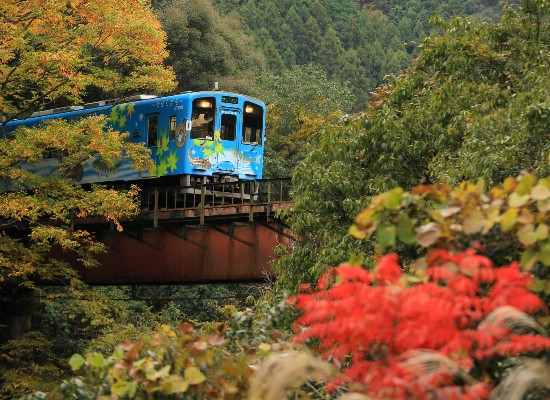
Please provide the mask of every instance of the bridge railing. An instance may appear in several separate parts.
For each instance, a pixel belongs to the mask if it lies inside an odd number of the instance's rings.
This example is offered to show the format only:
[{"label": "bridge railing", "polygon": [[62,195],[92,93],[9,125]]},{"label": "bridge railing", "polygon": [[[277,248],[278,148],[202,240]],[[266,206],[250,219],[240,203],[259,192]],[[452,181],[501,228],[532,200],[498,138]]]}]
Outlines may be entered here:
[{"label": "bridge railing", "polygon": [[212,183],[187,186],[164,187],[148,189],[143,192],[142,203],[144,212],[148,214],[153,213],[154,224],[156,227],[160,215],[166,215],[170,218],[199,217],[200,223],[204,225],[204,218],[208,215],[215,215],[217,211],[220,215],[229,212],[242,214],[246,211],[249,215],[249,220],[252,221],[254,213],[259,207],[266,212],[269,218],[275,204],[290,203],[290,178],[271,178],[261,180]]}]

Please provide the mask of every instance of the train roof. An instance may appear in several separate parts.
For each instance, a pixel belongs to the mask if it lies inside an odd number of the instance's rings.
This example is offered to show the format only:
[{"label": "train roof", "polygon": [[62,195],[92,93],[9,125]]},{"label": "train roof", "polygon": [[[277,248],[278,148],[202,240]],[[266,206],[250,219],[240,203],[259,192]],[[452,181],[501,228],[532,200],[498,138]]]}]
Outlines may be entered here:
[{"label": "train roof", "polygon": [[160,96],[145,94],[134,95],[122,98],[118,98],[86,103],[83,105],[71,106],[56,108],[33,112],[30,117],[31,118],[64,113],[74,111],[96,108],[139,101],[146,100],[161,99],[173,97],[177,97],[183,95],[218,95],[224,93],[248,98],[257,102],[263,103],[261,101],[253,97],[233,92],[216,90],[211,91],[185,92],[173,95],[165,96]]}]

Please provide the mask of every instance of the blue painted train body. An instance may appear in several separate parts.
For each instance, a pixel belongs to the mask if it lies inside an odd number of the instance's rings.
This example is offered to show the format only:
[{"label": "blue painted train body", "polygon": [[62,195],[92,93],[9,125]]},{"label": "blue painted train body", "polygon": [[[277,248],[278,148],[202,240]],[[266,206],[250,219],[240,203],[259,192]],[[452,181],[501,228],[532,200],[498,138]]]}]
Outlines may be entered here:
[{"label": "blue painted train body", "polygon": [[[81,173],[75,180],[83,184],[90,183],[120,181],[138,181],[156,179],[176,178],[180,184],[204,183],[228,177],[234,180],[254,180],[262,178],[265,132],[265,105],[256,99],[233,93],[217,91],[192,92],[165,97],[147,96],[136,96],[116,101],[102,101],[64,109],[50,110],[34,113],[30,119],[12,121],[5,126],[8,133],[20,126],[37,126],[54,118],[72,119],[101,114],[106,115],[112,127],[122,132],[129,132],[132,141],[144,143],[150,149],[155,166],[149,171],[138,171],[131,168],[129,160],[122,160],[113,168],[108,168],[98,159],[90,160],[84,164]],[[44,161],[35,166],[25,166],[38,174],[56,173],[58,169],[58,155],[45,155]]]}]

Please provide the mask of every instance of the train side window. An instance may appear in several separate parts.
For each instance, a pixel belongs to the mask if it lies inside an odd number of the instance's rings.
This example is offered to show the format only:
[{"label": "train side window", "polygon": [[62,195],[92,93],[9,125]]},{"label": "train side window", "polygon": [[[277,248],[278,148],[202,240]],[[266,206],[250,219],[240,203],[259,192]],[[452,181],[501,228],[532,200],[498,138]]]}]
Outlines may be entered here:
[{"label": "train side window", "polygon": [[262,143],[263,112],[263,109],[259,106],[245,101],[243,119],[243,123],[242,142],[245,144],[254,144],[261,145]]},{"label": "train side window", "polygon": [[152,147],[157,146],[158,128],[158,124],[159,116],[157,115],[152,115],[148,116],[148,135],[147,137],[148,139],[147,144],[148,142],[148,147]]},{"label": "train side window", "polygon": [[169,140],[174,140],[176,135],[176,116],[170,116],[170,131]]},{"label": "train side window", "polygon": [[201,98],[193,100],[192,116],[191,125],[192,123],[191,135],[191,139],[201,139],[212,138],[214,137],[215,115],[215,106],[213,98]]},{"label": "train side window", "polygon": [[234,141],[236,136],[236,127],[237,119],[235,115],[227,114],[223,114],[221,118],[221,129],[220,134],[221,140],[227,140]]}]

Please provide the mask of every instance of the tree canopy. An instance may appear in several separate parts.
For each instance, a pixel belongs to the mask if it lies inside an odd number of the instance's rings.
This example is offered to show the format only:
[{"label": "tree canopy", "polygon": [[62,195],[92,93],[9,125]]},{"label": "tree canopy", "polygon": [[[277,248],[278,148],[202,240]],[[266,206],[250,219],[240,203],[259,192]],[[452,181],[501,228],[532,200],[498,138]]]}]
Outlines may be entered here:
[{"label": "tree canopy", "polygon": [[173,0],[163,2],[157,6],[156,13],[169,39],[167,50],[171,53],[166,61],[173,67],[179,84],[178,90],[211,90],[215,81],[220,82],[222,89],[248,93],[254,81],[254,77],[261,73],[264,63],[263,57],[255,48],[252,38],[246,35],[238,19],[233,16],[221,16],[212,4],[211,0],[206,1],[190,0]]},{"label": "tree canopy", "polygon": [[[173,71],[164,66],[166,37],[147,2],[102,0],[94,2],[82,1],[17,1],[7,0],[0,5],[0,55],[0,111],[3,129],[7,122],[48,107],[81,103],[84,99],[126,95],[135,91],[150,90],[162,93],[175,87]],[[53,120],[47,124],[18,130],[0,140],[0,177],[4,189],[0,194],[2,230],[0,237],[0,286],[16,288],[20,285],[31,288],[36,280],[74,277],[59,261],[46,256],[53,244],[76,251],[85,264],[94,263],[89,254],[102,249],[87,232],[73,229],[71,222],[74,218],[92,214],[101,215],[114,222],[137,211],[135,187],[123,192],[97,186],[89,190],[70,182],[70,172],[92,157],[101,157],[109,165],[121,157],[132,157],[136,168],[146,168],[150,156],[143,146],[127,143],[124,135],[111,129],[104,129],[105,118],[95,116],[75,121]],[[61,175],[39,176],[20,168],[20,164],[40,162],[45,151],[57,151]],[[9,293],[2,291],[2,296],[10,297]]]},{"label": "tree canopy", "polygon": [[321,134],[322,141],[294,174],[295,215],[292,221],[293,230],[303,238],[291,255],[281,261],[278,268],[281,278],[277,282],[281,287],[296,288],[299,281],[310,281],[318,276],[326,265],[338,264],[348,257],[350,252],[368,248],[368,243],[359,244],[346,235],[349,222],[371,196],[396,186],[407,187],[420,183],[445,182],[455,184],[463,180],[476,180],[483,177],[488,184],[501,182],[506,176],[515,176],[525,168],[540,176],[548,175],[548,154],[550,150],[547,88],[550,82],[548,46],[550,35],[543,3],[526,1],[523,9],[511,6],[506,8],[500,20],[494,23],[456,17],[447,22],[437,18],[431,21],[439,26],[440,33],[433,33],[423,42],[422,49],[412,67],[403,74],[392,78],[372,95],[370,108],[366,113],[345,119],[341,124],[324,127]]},{"label": "tree canopy", "polygon": [[167,91],[173,88],[174,74],[162,64],[167,54],[165,47],[166,37],[147,2],[101,0],[97,2],[77,1],[64,2],[27,0],[23,1],[6,0],[0,6],[0,28],[2,53],[0,60],[0,112],[5,121],[28,116],[30,112],[57,106],[77,104],[84,99],[112,98],[131,92],[144,90]]}]

